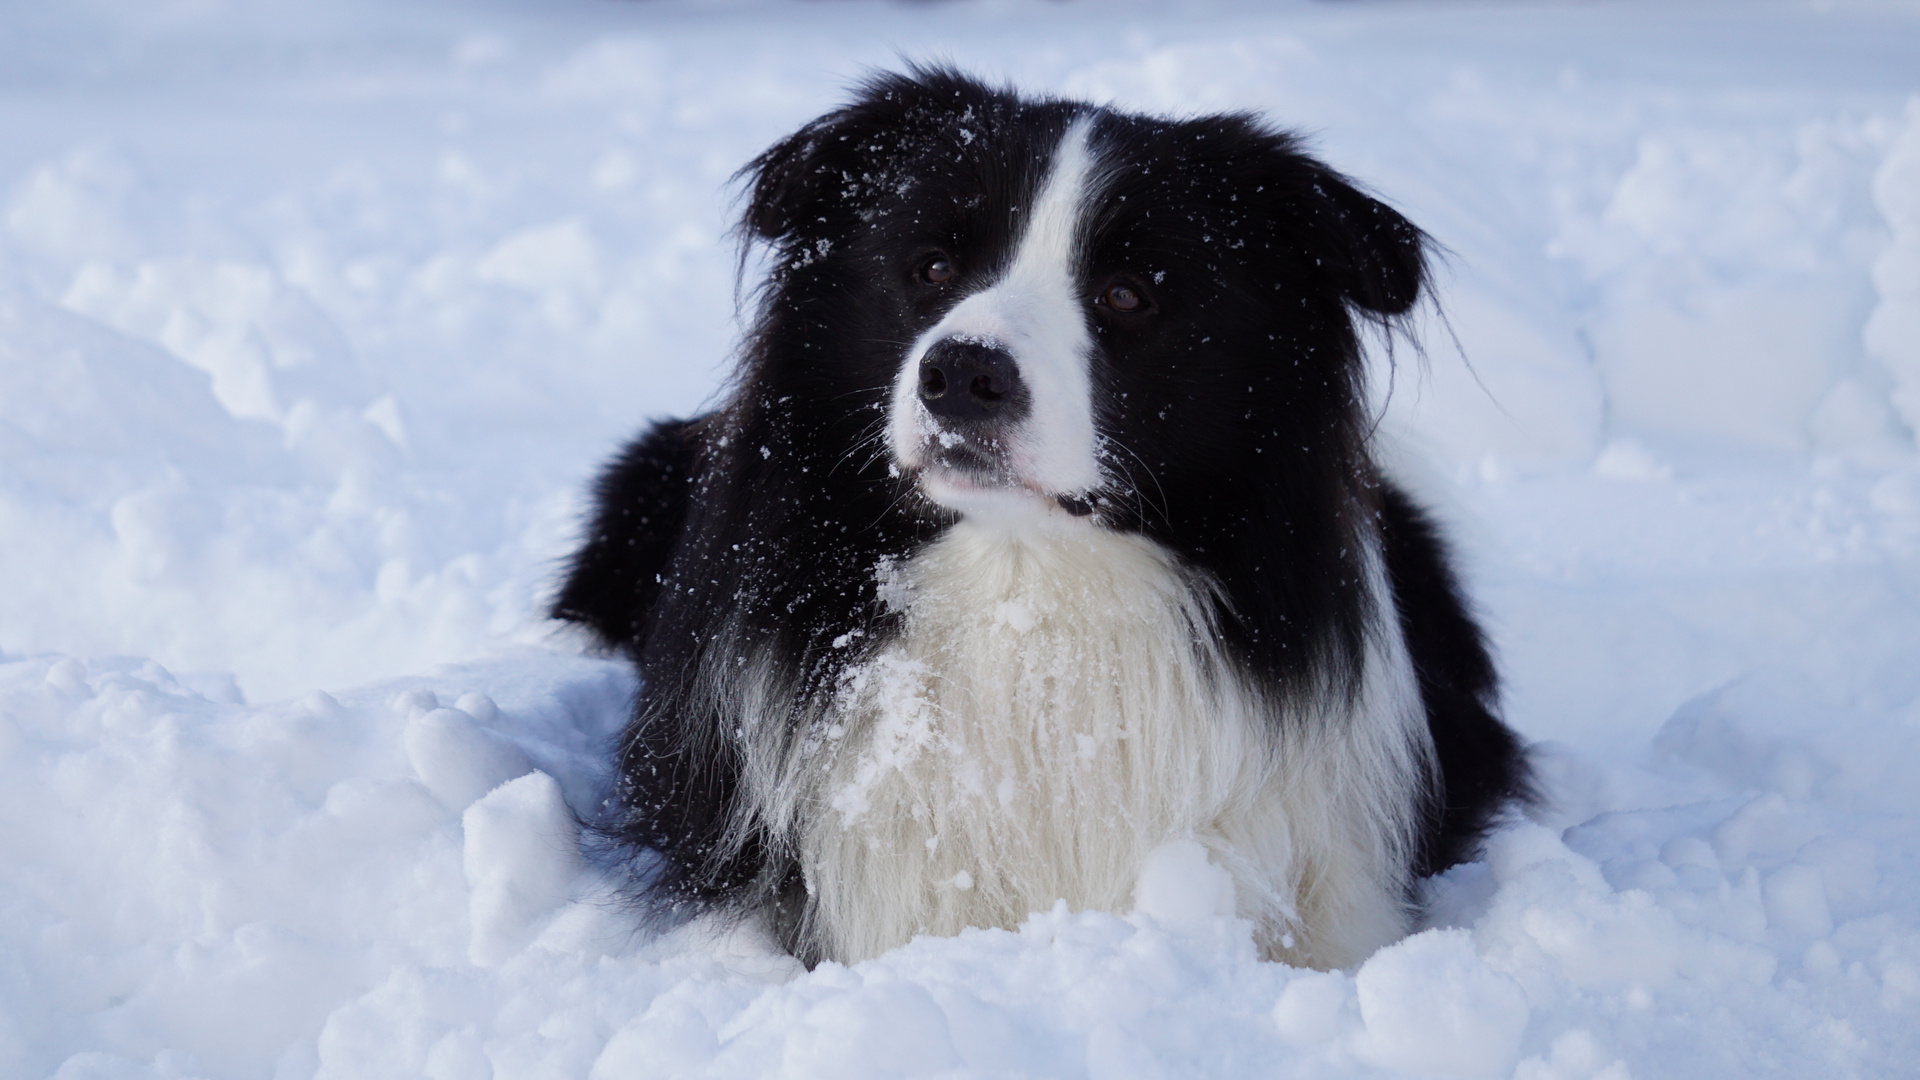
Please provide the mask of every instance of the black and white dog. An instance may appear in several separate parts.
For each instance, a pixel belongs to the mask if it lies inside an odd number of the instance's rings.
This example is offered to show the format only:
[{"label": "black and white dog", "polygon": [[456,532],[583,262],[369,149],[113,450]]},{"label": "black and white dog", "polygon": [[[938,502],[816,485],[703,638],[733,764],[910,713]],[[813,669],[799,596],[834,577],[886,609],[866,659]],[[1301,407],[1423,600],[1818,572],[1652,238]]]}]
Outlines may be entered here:
[{"label": "black and white dog", "polygon": [[643,678],[604,832],[635,859],[654,904],[760,915],[801,959],[856,961],[925,934],[1013,924],[1063,898],[1074,907],[1127,911],[1144,861],[1164,843],[1196,839],[1226,872],[1267,956],[1320,967],[1348,966],[1411,928],[1417,878],[1465,858],[1505,804],[1530,792],[1523,749],[1493,713],[1496,674],[1432,525],[1373,461],[1356,319],[1389,320],[1413,306],[1424,283],[1423,233],[1255,118],[1235,114],[1174,121],[997,90],[945,69],[871,78],[848,105],[813,122],[751,162],[744,230],[773,260],[733,387],[716,412],[652,426],[600,478],[592,529],[553,608],[634,660]]}]

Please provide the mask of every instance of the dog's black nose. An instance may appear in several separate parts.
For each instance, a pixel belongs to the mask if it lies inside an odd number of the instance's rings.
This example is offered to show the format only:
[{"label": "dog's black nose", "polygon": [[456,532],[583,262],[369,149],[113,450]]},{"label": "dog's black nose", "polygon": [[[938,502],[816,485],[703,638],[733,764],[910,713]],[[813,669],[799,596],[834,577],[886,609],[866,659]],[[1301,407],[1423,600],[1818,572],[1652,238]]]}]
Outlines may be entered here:
[{"label": "dog's black nose", "polygon": [[955,422],[992,419],[1008,419],[1023,411],[1028,396],[1013,356],[1003,348],[970,340],[949,337],[930,346],[919,364],[919,396],[929,412],[945,420]]}]

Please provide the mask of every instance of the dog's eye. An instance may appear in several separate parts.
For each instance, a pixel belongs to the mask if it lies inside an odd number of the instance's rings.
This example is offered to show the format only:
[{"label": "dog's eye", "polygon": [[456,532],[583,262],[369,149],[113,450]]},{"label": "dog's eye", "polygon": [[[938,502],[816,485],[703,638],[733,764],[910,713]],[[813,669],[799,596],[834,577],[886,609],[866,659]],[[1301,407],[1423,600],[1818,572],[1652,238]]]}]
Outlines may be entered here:
[{"label": "dog's eye", "polygon": [[948,258],[944,256],[934,256],[926,261],[919,270],[919,276],[922,281],[936,285],[945,284],[953,279],[955,272]]},{"label": "dog's eye", "polygon": [[1101,297],[1101,301],[1113,310],[1124,313],[1139,311],[1146,307],[1145,298],[1132,286],[1124,282],[1118,282],[1111,285]]}]

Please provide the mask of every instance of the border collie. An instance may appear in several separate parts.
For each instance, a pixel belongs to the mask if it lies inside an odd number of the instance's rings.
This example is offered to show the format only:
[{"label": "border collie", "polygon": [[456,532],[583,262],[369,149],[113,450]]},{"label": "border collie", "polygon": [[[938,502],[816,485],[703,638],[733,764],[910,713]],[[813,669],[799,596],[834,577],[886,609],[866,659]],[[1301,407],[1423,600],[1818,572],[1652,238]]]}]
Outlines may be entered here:
[{"label": "border collie", "polygon": [[1418,878],[1466,858],[1504,805],[1530,793],[1524,750],[1495,714],[1496,674],[1433,525],[1373,460],[1356,320],[1388,324],[1414,305],[1426,280],[1423,233],[1255,116],[1171,120],[996,89],[944,68],[871,77],[847,105],[812,122],[747,165],[746,243],[765,245],[770,266],[730,392],[712,413],[650,426],[599,478],[593,524],[552,610],[631,658],[643,678],[602,830],[627,855],[653,911],[757,915],[802,960],[859,961],[922,935],[1013,925],[1062,898],[1073,907],[1127,911],[1144,862],[1161,844],[1196,840],[1233,879],[1235,903],[1267,957],[1324,968],[1350,965],[1411,929]]}]

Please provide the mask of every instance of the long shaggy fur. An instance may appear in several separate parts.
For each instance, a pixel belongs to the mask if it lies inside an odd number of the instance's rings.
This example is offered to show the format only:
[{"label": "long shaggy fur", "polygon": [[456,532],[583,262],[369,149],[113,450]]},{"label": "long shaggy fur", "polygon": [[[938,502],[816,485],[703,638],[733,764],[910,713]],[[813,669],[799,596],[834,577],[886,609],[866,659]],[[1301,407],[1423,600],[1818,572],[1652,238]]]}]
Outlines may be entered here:
[{"label": "long shaggy fur", "polygon": [[[1236,901],[1270,957],[1325,967],[1351,964],[1408,929],[1416,879],[1466,857],[1502,807],[1530,791],[1520,743],[1495,716],[1496,674],[1431,521],[1373,464],[1355,319],[1391,320],[1409,310],[1425,282],[1424,236],[1403,218],[1248,115],[1168,120],[1009,93],[938,68],[872,78],[851,100],[755,159],[743,229],[772,259],[731,394],[712,414],[653,425],[602,475],[592,527],[553,609],[636,662],[643,678],[603,833],[640,868],[640,898],[656,912],[713,910],[763,918],[802,959],[861,960],[922,934],[1010,924],[1062,897],[1075,906],[1126,910],[1143,863],[1160,844],[1197,839],[1234,878]],[[972,388],[974,405],[940,398],[948,371]]]}]

